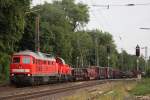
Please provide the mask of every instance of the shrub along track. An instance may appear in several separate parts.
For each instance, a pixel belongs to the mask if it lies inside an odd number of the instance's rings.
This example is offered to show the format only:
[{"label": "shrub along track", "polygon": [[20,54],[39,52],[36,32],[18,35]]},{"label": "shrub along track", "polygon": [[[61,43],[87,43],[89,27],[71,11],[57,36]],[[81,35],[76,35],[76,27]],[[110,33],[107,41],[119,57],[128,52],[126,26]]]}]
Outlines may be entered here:
[{"label": "shrub along track", "polygon": [[99,80],[97,81],[88,81],[81,84],[77,84],[72,86],[67,86],[59,88],[53,89],[51,89],[39,91],[28,93],[17,94],[13,95],[9,95],[1,97],[0,96],[0,100],[20,100],[24,99],[22,100],[37,98],[49,95],[53,95],[54,94],[66,92],[79,89],[83,88],[90,87],[101,84],[108,82],[117,81],[123,81],[121,80]]}]

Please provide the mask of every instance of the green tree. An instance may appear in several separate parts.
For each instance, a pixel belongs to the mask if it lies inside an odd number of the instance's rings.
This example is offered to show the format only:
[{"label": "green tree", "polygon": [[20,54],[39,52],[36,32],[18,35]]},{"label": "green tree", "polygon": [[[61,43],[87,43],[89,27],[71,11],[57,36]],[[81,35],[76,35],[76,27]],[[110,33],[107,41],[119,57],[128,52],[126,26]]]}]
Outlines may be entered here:
[{"label": "green tree", "polygon": [[10,55],[17,47],[16,43],[21,39],[24,29],[24,22],[25,12],[29,10],[30,0],[0,0],[0,58],[1,56],[0,63],[2,68],[1,69],[2,76],[6,76],[2,78],[7,78],[8,76],[8,67],[10,59]]},{"label": "green tree", "polygon": [[60,1],[55,1],[54,4],[56,6],[58,6],[65,11],[66,19],[68,20],[72,27],[72,31],[74,31],[88,23],[89,19],[89,14],[87,5],[85,5],[81,3],[75,4],[75,1],[73,0],[64,0]]},{"label": "green tree", "polygon": [[[107,32],[103,32],[98,30],[91,30],[93,31],[89,31],[88,33],[91,37],[93,42],[93,48],[89,51],[91,51],[91,64],[96,65],[97,65],[97,62],[99,62],[99,64],[98,65],[103,66],[107,66],[108,64],[108,58],[107,60],[108,54],[111,58],[110,62],[111,64],[111,66],[115,66],[116,62],[116,58],[115,54],[116,50],[116,46],[115,45],[111,34]],[[109,46],[111,51],[109,55],[107,52],[107,46]]]},{"label": "green tree", "polygon": [[[23,37],[20,42],[20,48],[23,50],[28,48],[29,49],[33,50],[34,48],[34,40],[33,38],[35,34],[34,30],[35,26],[34,14],[36,15],[40,15],[40,48],[42,52],[48,52],[48,53],[52,52],[56,55],[63,57],[68,63],[69,63],[73,62],[71,61],[73,48],[71,42],[72,41],[71,38],[74,32],[75,28],[79,27],[79,26],[84,24],[87,23],[89,17],[88,13],[88,9],[86,5],[80,4],[74,4],[76,3],[72,0],[63,0],[61,1],[55,1],[52,3],[46,3],[42,5],[38,5],[32,8],[31,10],[35,10],[40,9],[39,11],[33,13],[28,16],[27,17],[27,21],[24,34]],[[77,23],[80,23],[80,25],[77,25]]]},{"label": "green tree", "polygon": [[34,52],[35,48],[35,20],[36,14],[34,13],[27,13],[25,16],[25,26],[23,35],[21,39],[18,44],[19,46],[18,50],[24,50],[28,49],[29,50],[33,50]]},{"label": "green tree", "polygon": [[[79,67],[85,67],[89,65],[90,59],[90,50],[93,46],[91,45],[93,44],[92,39],[88,33],[86,32],[79,31],[81,32],[76,32],[72,34],[72,42],[71,42],[73,47],[71,48],[73,48],[72,53],[72,64],[77,66],[77,63],[79,64]],[[78,57],[78,61],[77,61],[77,57]]]}]

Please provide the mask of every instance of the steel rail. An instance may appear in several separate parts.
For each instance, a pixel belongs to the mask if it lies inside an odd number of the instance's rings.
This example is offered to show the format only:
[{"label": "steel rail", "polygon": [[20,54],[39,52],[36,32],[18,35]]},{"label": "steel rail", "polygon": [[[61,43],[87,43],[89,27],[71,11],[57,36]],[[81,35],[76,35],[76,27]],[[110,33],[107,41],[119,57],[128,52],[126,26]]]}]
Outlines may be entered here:
[{"label": "steel rail", "polygon": [[[28,93],[24,93],[20,94],[10,95],[2,97],[0,97],[0,100],[23,100],[21,99],[25,100],[30,99],[37,98],[45,96],[49,96],[54,94],[66,92],[74,90],[82,89],[83,88],[90,87],[106,83],[106,82],[121,81],[126,81],[128,80],[120,79],[115,80],[111,79],[108,79],[110,80],[106,80],[92,81],[87,81],[87,83],[74,85],[75,86],[69,86],[61,88],[52,89],[39,91]],[[135,79],[131,79],[128,81],[133,80]]]}]

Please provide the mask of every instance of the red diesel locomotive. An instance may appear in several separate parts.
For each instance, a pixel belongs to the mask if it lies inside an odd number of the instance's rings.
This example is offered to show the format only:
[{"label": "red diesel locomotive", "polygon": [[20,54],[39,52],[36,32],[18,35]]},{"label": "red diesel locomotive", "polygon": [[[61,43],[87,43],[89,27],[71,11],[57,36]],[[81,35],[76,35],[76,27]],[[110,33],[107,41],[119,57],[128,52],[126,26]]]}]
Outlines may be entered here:
[{"label": "red diesel locomotive", "polygon": [[58,57],[54,58],[55,57],[51,57],[46,54],[39,52],[34,52],[30,51],[26,50],[28,51],[23,51],[16,53],[13,54],[12,58],[12,62],[10,66],[10,75],[11,83],[18,84],[38,84],[49,83],[57,81],[66,81],[71,80],[71,70],[72,70],[70,66],[66,64],[65,63],[63,59]]}]

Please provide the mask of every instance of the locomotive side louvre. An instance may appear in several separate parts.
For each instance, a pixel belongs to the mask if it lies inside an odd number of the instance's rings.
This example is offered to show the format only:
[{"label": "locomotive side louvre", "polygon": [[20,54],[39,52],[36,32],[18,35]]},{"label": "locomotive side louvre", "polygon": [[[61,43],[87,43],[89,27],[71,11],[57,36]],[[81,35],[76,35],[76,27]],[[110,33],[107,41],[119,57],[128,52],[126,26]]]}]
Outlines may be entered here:
[{"label": "locomotive side louvre", "polygon": [[58,69],[58,65],[53,57],[53,59],[47,59],[43,58],[45,59],[36,59],[37,63],[35,65],[36,71],[34,72],[37,72],[32,75],[33,76],[35,77],[35,81],[40,81],[38,79],[44,78],[43,79],[43,81],[48,83],[49,82],[53,82],[57,81],[59,76]]},{"label": "locomotive side louvre", "polygon": [[55,61],[45,60],[41,60],[37,59],[36,61],[38,62],[34,65],[36,66],[34,71],[36,72],[32,74],[35,76],[41,75],[39,76],[46,75],[51,76],[59,74],[58,73],[57,69],[58,71],[58,66]]}]

